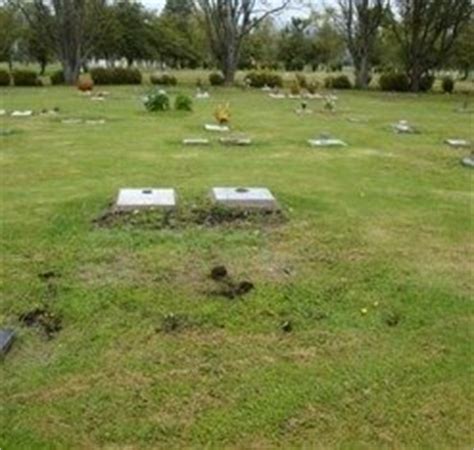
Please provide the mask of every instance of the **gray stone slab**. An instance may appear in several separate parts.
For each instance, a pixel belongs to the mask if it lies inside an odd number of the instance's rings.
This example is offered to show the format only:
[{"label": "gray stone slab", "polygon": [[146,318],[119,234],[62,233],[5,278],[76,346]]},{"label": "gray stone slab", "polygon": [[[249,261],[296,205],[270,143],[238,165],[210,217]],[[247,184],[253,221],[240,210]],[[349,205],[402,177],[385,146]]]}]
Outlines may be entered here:
[{"label": "gray stone slab", "polygon": [[448,139],[444,141],[446,142],[445,143],[454,148],[466,148],[470,147],[471,143],[469,141],[460,139]]},{"label": "gray stone slab", "polygon": [[410,125],[407,121],[403,120],[402,120],[397,123],[393,124],[392,123],[392,128],[396,133],[401,134],[411,134],[416,133],[416,131],[414,127]]},{"label": "gray stone slab", "polygon": [[200,138],[186,138],[188,139],[183,139],[182,143],[185,145],[193,146],[208,145],[209,145],[210,141],[208,139]]},{"label": "gray stone slab", "polygon": [[308,140],[308,142],[312,147],[346,147],[347,145],[348,144],[343,141],[338,139],[312,139]]},{"label": "gray stone slab", "polygon": [[467,167],[474,168],[474,156],[466,156],[468,157],[464,157],[461,161],[461,164]]},{"label": "gray stone slab", "polygon": [[27,110],[23,111],[17,110],[18,111],[13,111],[11,114],[12,117],[29,117],[33,115],[33,111],[31,110]]},{"label": "gray stone slab", "polygon": [[205,124],[204,127],[206,131],[223,132],[227,132],[231,129],[226,125],[207,124]]},{"label": "gray stone slab", "polygon": [[222,144],[226,145],[245,146],[251,145],[252,141],[250,138],[242,137],[228,137],[224,138],[220,138],[219,141]]},{"label": "gray stone slab", "polygon": [[9,329],[0,329],[0,355],[6,355],[11,348],[16,336],[14,331]]},{"label": "gray stone slab", "polygon": [[174,189],[164,188],[125,188],[120,190],[116,202],[116,209],[121,210],[150,209],[173,209],[176,205],[176,195]]},{"label": "gray stone slab", "polygon": [[279,209],[278,203],[272,194],[269,189],[260,187],[249,187],[245,188],[241,187],[216,187],[211,190],[210,196],[214,203],[233,208],[252,209],[274,211]]}]

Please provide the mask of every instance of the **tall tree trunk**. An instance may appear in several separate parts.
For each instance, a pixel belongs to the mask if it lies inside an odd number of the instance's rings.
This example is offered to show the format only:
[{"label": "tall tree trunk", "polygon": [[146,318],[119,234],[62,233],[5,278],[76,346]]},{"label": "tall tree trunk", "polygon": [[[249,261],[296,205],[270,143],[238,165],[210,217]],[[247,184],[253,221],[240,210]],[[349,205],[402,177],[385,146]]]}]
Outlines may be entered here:
[{"label": "tall tree trunk", "polygon": [[79,62],[81,61],[68,60],[64,61],[64,59],[62,62],[64,74],[65,83],[68,84],[72,85],[76,84],[77,81],[79,76],[81,63]]},{"label": "tall tree trunk", "polygon": [[229,42],[226,49],[225,54],[223,58],[222,65],[222,70],[224,77],[225,85],[229,86],[234,84],[238,61],[239,51],[238,45],[234,42]]},{"label": "tall tree trunk", "polygon": [[409,70],[410,90],[413,92],[419,92],[420,88],[420,83],[424,72],[422,67],[416,62],[415,62],[412,67],[410,71]]},{"label": "tall tree trunk", "polygon": [[356,75],[355,85],[357,89],[367,89],[369,84],[369,63],[367,55],[363,55],[355,66],[355,77]]},{"label": "tall tree trunk", "polygon": [[45,60],[41,60],[40,63],[40,75],[43,76],[44,76],[47,64],[47,61]]}]

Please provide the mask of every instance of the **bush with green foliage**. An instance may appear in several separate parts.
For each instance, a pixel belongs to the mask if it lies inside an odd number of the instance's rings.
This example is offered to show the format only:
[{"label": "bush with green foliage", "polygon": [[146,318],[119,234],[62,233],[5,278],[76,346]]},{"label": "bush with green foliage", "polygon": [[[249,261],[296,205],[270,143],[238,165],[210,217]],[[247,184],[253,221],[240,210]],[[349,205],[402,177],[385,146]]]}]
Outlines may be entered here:
[{"label": "bush with green foliage", "polygon": [[29,70],[15,70],[12,75],[13,77],[13,82],[15,86],[41,86],[42,84],[38,77],[38,75],[36,72]]},{"label": "bush with green foliage", "polygon": [[148,93],[148,94],[144,99],[144,104],[146,108],[149,112],[166,111],[170,109],[170,100],[168,95],[165,91],[156,89]]},{"label": "bush with green foliage", "polygon": [[442,89],[444,93],[449,93],[451,94],[454,90],[455,83],[452,77],[448,76],[447,76],[443,78],[442,83]]},{"label": "bush with green foliage", "polygon": [[346,75],[338,75],[340,76],[332,77],[326,77],[325,81],[324,82],[326,88],[335,89],[351,89],[352,85],[349,79]]},{"label": "bush with green foliage", "polygon": [[420,83],[419,88],[421,92],[427,92],[431,90],[433,86],[435,79],[436,78],[432,75],[425,75],[420,79]]},{"label": "bush with green foliage", "polygon": [[409,91],[410,86],[408,77],[405,74],[397,72],[386,72],[381,75],[379,79],[379,85],[382,91],[405,92]]},{"label": "bush with green foliage", "polygon": [[316,94],[318,90],[320,85],[318,81],[314,80],[308,82],[306,87],[307,91],[311,94]]},{"label": "bush with green foliage", "polygon": [[298,96],[301,94],[301,90],[300,86],[297,81],[293,81],[290,85],[290,94],[293,96]]},{"label": "bush with green foliage", "polygon": [[217,72],[214,72],[209,75],[209,81],[212,86],[220,86],[224,85],[225,81],[223,75]]},{"label": "bush with green foliage", "polygon": [[257,88],[261,88],[267,86],[273,88],[277,87],[280,88],[283,86],[283,81],[281,77],[277,74],[270,72],[263,71],[261,72],[257,72],[249,72],[245,77],[246,82],[252,87]]},{"label": "bush with green foliage", "polygon": [[8,71],[4,70],[0,70],[0,86],[9,86],[10,84],[10,75]]},{"label": "bush with green foliage", "polygon": [[183,94],[178,94],[175,100],[175,108],[176,110],[185,111],[192,111],[193,106],[193,102],[191,98],[191,97],[188,96]]},{"label": "bush with green foliage", "polygon": [[50,78],[52,86],[53,85],[60,85],[65,83],[64,73],[63,70],[58,70],[51,74]]},{"label": "bush with green foliage", "polygon": [[131,68],[123,68],[118,67],[114,68],[94,68],[90,70],[90,74],[94,84],[100,85],[125,84],[141,84],[142,80],[142,76],[141,72],[137,69]]},{"label": "bush with green foliage", "polygon": [[308,83],[305,75],[301,73],[296,73],[295,75],[296,81],[298,84],[300,88],[305,89],[307,88]]},{"label": "bush with green foliage", "polygon": [[151,83],[156,85],[173,86],[177,85],[177,79],[175,76],[168,74],[161,74],[163,75],[155,74],[151,74],[150,79]]}]

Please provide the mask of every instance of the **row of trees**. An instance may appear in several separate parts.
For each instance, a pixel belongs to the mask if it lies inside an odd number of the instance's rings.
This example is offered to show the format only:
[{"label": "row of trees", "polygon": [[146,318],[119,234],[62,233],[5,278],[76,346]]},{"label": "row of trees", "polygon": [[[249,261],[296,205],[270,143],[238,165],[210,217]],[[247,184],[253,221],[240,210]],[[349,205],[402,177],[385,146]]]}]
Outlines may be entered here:
[{"label": "row of trees", "polygon": [[67,83],[74,83],[83,67],[92,59],[102,59],[111,62],[124,58],[130,66],[136,61],[157,61],[172,67],[203,67],[216,66],[222,71],[227,84],[232,84],[237,68],[262,67],[301,70],[306,67],[315,69],[321,65],[336,68],[344,63],[354,66],[357,88],[368,87],[374,67],[387,67],[404,71],[410,79],[411,89],[417,91],[424,76],[440,68],[457,68],[468,74],[474,62],[474,39],[473,6],[471,0],[358,0],[337,0],[336,5],[321,12],[313,12],[306,18],[293,18],[283,27],[276,26],[272,17],[288,8],[290,0],[282,0],[278,3],[259,0],[168,0],[160,14],[132,0],[31,0],[4,0],[0,7],[0,59],[11,63],[15,60],[34,60],[40,63],[43,71],[49,61],[61,61]]}]

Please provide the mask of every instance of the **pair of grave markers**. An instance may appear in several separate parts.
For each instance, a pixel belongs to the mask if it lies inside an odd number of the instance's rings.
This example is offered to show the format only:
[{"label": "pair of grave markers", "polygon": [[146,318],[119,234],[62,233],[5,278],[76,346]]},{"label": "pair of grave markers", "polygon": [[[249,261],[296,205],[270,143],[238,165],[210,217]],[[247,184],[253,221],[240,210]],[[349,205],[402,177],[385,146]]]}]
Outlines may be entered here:
[{"label": "pair of grave markers", "polygon": [[[279,209],[277,201],[268,188],[259,187],[216,187],[211,189],[210,194],[211,200],[214,204],[230,208],[234,208],[254,210],[275,211]],[[115,208],[120,211],[128,211],[142,209],[156,209],[171,210],[175,208],[177,204],[177,198],[176,191],[171,188],[124,188],[119,191],[115,205]]]}]

